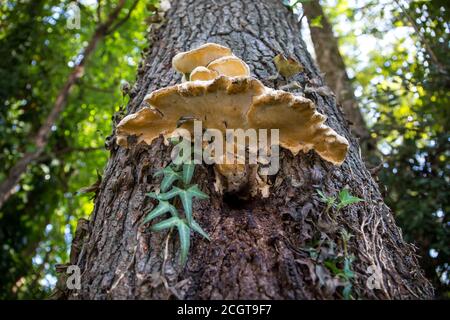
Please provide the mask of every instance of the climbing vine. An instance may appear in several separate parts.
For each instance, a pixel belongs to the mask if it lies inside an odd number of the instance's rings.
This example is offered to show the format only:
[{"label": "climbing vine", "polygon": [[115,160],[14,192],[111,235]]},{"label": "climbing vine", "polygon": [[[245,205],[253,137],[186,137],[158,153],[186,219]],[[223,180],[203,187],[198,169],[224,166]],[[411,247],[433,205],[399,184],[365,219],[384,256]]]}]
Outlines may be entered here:
[{"label": "climbing vine", "polygon": [[[155,224],[150,227],[150,230],[155,232],[176,227],[180,238],[180,264],[184,266],[187,261],[190,245],[190,241],[191,231],[195,231],[208,240],[210,240],[209,236],[193,218],[193,214],[192,203],[194,198],[201,199],[207,199],[210,197],[200,190],[196,184],[190,184],[195,170],[195,164],[190,160],[180,164],[170,163],[164,168],[155,173],[155,177],[163,176],[160,186],[160,193],[151,192],[146,195],[156,200],[160,203],[144,218],[143,224],[148,223],[154,219],[163,215],[170,214],[171,217]],[[181,215],[177,208],[180,202],[184,213]]]}]

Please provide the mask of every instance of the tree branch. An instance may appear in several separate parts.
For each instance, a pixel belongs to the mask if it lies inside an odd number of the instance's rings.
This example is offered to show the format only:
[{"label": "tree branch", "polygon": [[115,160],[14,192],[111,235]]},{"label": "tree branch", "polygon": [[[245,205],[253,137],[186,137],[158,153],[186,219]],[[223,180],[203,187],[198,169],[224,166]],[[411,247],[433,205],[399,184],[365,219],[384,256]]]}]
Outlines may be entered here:
[{"label": "tree branch", "polygon": [[135,0],[128,12],[127,15],[120,20],[106,32],[108,33],[106,34],[110,34],[117,30],[122,25],[128,20],[131,15],[132,12],[136,7],[139,2],[139,0]]},{"label": "tree branch", "polygon": [[97,2],[97,6],[96,11],[97,19],[98,23],[101,23],[102,21],[101,15],[101,11],[102,7],[101,0],[98,0]]}]

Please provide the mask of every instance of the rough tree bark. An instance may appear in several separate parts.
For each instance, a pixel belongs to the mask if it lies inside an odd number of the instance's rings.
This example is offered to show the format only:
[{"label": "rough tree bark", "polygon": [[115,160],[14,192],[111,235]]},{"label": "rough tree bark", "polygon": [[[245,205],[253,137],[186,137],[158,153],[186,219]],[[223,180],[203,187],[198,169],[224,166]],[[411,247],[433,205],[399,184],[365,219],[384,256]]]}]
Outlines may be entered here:
[{"label": "rough tree bark", "polygon": [[[195,235],[192,240],[189,259],[184,269],[178,265],[178,238],[174,233],[169,238],[167,232],[153,233],[141,226],[142,219],[156,204],[145,194],[159,186],[160,178],[153,178],[153,174],[171,160],[169,150],[160,138],[150,146],[139,144],[126,149],[110,144],[111,155],[98,190],[86,237],[79,253],[72,255],[71,261],[81,268],[81,290],[68,292],[70,299],[165,299],[172,298],[195,299],[289,299],[342,298],[342,287],[324,262],[355,255],[352,267],[354,273],[352,294],[353,298],[430,298],[433,290],[419,268],[413,247],[405,243],[388,207],[384,203],[377,186],[366,169],[358,153],[358,146],[333,98],[308,91],[307,96],[315,101],[320,112],[329,116],[327,123],[352,142],[348,156],[341,168],[321,160],[313,151],[293,157],[289,152],[281,151],[280,172],[273,178],[270,198],[239,201],[231,195],[224,197],[214,191],[214,174],[211,166],[198,166],[193,180],[210,196],[209,201],[194,201],[194,217],[212,237],[210,243]],[[181,78],[171,67],[171,59],[175,54],[208,42],[215,42],[228,46],[250,65],[253,75],[272,88],[285,84],[269,77],[277,72],[271,59],[280,52],[296,58],[307,68],[294,79],[304,87],[322,81],[301,38],[297,19],[278,0],[244,1],[178,0],[171,2],[172,8],[167,12],[165,23],[149,36],[153,42],[138,72],[138,76],[127,111],[134,112],[141,108],[144,96],[155,89],[179,83]],[[327,214],[315,191],[321,189],[328,194],[334,194],[346,186],[352,194],[365,199],[364,203],[352,205],[340,211]],[[367,285],[370,276],[369,265],[381,268],[381,288],[372,290]],[[343,241],[343,229],[353,236],[347,241]]]},{"label": "rough tree bark", "polygon": [[[366,160],[370,160],[369,157],[373,156],[375,161],[377,157],[374,153],[376,152],[376,146],[375,142],[371,136],[355,97],[352,85],[346,71],[345,63],[340,53],[338,43],[333,33],[332,27],[329,22],[318,0],[312,0],[303,3],[304,12],[308,19],[312,39],[316,55],[316,59],[319,69],[325,74],[324,77],[327,84],[335,94],[337,102],[341,104],[346,119],[351,123],[350,127],[355,136],[360,139],[359,143],[362,151],[363,156]],[[310,21],[321,16],[321,21],[322,27],[312,26]]]}]

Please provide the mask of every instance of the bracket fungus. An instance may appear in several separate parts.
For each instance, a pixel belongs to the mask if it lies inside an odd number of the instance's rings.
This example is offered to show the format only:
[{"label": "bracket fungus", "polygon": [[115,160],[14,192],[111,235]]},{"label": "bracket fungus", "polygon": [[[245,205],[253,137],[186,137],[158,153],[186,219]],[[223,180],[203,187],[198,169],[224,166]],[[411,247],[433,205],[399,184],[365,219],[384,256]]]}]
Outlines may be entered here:
[{"label": "bracket fungus", "polygon": [[189,80],[192,81],[197,81],[195,80],[204,81],[212,80],[217,77],[218,77],[218,73],[215,71],[208,69],[207,67],[199,66],[194,69],[190,74],[190,76]]},{"label": "bracket fungus", "polygon": [[[150,105],[133,114],[126,116],[117,126],[116,135],[118,144],[127,147],[127,136],[137,135],[138,141],[149,144],[160,135],[168,137],[176,130],[180,119],[195,119],[201,121],[204,128],[219,129],[224,135],[227,129],[279,129],[279,142],[280,146],[291,151],[294,155],[301,151],[306,152],[313,149],[324,159],[338,166],[344,161],[348,147],[348,141],[324,124],[326,117],[318,112],[312,100],[281,90],[276,90],[266,87],[258,80],[250,76],[248,65],[233,54],[229,48],[213,43],[208,43],[193,50],[177,54],[173,59],[173,68],[186,75],[189,80],[180,84],[157,90],[147,95],[144,100]],[[245,170],[245,166],[231,166],[216,164],[216,169],[225,177],[227,168],[233,169],[233,176],[239,170]],[[183,123],[182,127],[192,131],[190,123]]]},{"label": "bracket fungus", "polygon": [[207,66],[208,69],[214,71],[219,75],[224,75],[230,77],[237,77],[239,76],[246,77],[250,76],[250,70],[248,66],[245,62],[238,58],[234,56],[227,56],[220,58],[213,61]]},{"label": "bracket fungus", "polygon": [[278,128],[280,136],[279,138],[281,147],[289,150],[295,155],[300,151],[308,152],[309,150],[313,149],[324,159],[334,164],[340,164],[344,161],[348,147],[348,143],[346,139],[338,134],[332,129],[324,124],[326,117],[316,111],[316,107],[312,101],[306,98],[300,96],[296,96],[288,92],[277,90],[267,89],[264,95],[256,96],[247,115],[249,126],[253,128]]},{"label": "bracket fungus", "polygon": [[233,55],[230,49],[226,47],[213,43],[207,43],[195,49],[185,52],[179,53],[173,57],[172,64],[173,68],[179,72],[184,74],[188,74],[192,72],[196,67],[201,66],[207,66],[211,62],[219,58]]}]

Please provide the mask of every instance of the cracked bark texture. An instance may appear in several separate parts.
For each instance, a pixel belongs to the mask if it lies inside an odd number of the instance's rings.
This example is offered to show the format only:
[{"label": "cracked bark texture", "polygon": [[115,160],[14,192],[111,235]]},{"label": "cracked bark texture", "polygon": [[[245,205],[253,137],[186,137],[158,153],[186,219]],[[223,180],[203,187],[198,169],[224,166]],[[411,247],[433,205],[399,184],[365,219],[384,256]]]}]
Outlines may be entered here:
[{"label": "cracked bark texture", "polygon": [[[405,243],[389,209],[384,203],[376,184],[366,169],[358,151],[359,147],[333,97],[323,96],[309,90],[307,96],[315,102],[320,112],[328,116],[327,124],[349,140],[351,144],[347,160],[339,168],[320,159],[313,151],[293,157],[289,152],[281,151],[280,170],[272,179],[271,194],[268,199],[257,198],[242,202],[232,196],[224,197],[214,191],[214,175],[212,166],[197,166],[194,180],[211,198],[206,201],[194,201],[194,217],[211,236],[211,243],[193,234],[188,262],[184,268],[178,265],[178,236],[176,231],[153,233],[141,225],[143,218],[156,203],[145,194],[158,188],[161,178],[153,178],[154,173],[170,161],[170,151],[161,138],[149,146],[141,144],[126,149],[110,144],[111,154],[95,202],[95,207],[90,219],[88,234],[78,255],[71,262],[79,265],[82,273],[80,290],[68,292],[71,299],[342,299],[342,282],[325,265],[325,261],[353,255],[352,297],[357,298],[379,299],[394,298],[430,298],[433,290],[419,268],[413,246]],[[148,35],[151,44],[139,69],[136,85],[132,91],[128,112],[135,112],[143,107],[143,99],[147,92],[181,82],[181,76],[171,68],[171,59],[175,54],[208,42],[223,44],[248,63],[254,76],[269,86],[276,88],[287,83],[269,76],[276,74],[272,59],[279,52],[298,59],[307,70],[294,78],[303,86],[322,86],[322,81],[301,38],[297,18],[278,0],[243,1],[184,0],[172,2],[164,23]],[[334,194],[346,186],[353,195],[363,198],[365,202],[347,207],[339,212],[327,213],[316,192],[318,188],[329,194]],[[370,279],[369,265],[381,269],[381,288],[370,290],[366,284]],[[344,228],[352,236],[348,242],[341,240]]]}]

